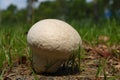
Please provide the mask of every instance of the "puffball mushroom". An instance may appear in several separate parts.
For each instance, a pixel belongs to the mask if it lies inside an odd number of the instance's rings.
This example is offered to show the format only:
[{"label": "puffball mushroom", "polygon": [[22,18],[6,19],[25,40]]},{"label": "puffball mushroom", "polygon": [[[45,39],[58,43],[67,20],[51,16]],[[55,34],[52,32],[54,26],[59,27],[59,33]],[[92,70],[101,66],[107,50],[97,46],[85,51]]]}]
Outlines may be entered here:
[{"label": "puffball mushroom", "polygon": [[30,47],[33,53],[32,52],[33,59],[31,60],[33,60],[32,64],[34,69],[37,73],[41,73],[46,72],[51,73],[56,72],[59,67],[68,59],[73,52],[74,51],[78,50],[79,46],[81,46],[82,43],[81,38],[76,30],[71,26],[65,22],[60,20],[54,19],[44,19],[46,20],[42,20],[33,25],[29,31],[28,30],[27,40]]}]

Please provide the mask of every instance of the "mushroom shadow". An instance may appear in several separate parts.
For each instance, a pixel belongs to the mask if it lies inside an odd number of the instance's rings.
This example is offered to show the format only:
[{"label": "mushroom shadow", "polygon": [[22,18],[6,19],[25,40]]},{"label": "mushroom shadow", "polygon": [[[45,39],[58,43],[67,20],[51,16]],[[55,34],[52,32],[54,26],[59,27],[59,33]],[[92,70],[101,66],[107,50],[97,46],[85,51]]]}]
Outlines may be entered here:
[{"label": "mushroom shadow", "polygon": [[73,67],[75,68],[70,67],[66,66],[68,67],[60,67],[56,72],[52,73],[45,73],[47,72],[41,73],[41,74],[45,76],[61,76],[74,75],[81,72],[80,71],[78,68],[79,67]]}]

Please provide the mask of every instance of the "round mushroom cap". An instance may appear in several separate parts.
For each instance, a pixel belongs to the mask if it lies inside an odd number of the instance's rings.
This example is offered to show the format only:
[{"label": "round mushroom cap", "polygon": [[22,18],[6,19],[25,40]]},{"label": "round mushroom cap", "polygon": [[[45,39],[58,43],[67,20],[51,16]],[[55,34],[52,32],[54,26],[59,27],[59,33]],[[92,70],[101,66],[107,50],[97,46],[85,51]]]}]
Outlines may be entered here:
[{"label": "round mushroom cap", "polygon": [[29,31],[27,37],[28,44],[33,47],[36,47],[44,50],[57,51],[64,52],[68,52],[68,53],[77,49],[78,49],[78,48],[82,43],[81,39],[78,33],[73,27],[66,23],[62,21],[54,19],[44,19],[46,20],[42,20],[33,25]]},{"label": "round mushroom cap", "polygon": [[[39,62],[42,65],[49,62],[46,62],[49,61],[50,63],[56,61],[54,60],[58,60],[62,59],[62,61],[68,59],[71,54],[74,51],[78,50],[78,49],[82,44],[81,38],[78,32],[71,26],[65,22],[60,20],[54,19],[44,19],[46,20],[42,20],[33,25],[30,29],[27,36],[27,40],[29,45],[33,52],[33,62],[35,62],[35,67],[37,67],[36,71],[43,71],[46,69],[42,70],[44,69],[39,69],[40,67]],[[39,58],[39,60],[38,60],[35,58]],[[46,58],[48,60],[46,61],[45,60]],[[37,62],[35,61],[37,60]],[[43,67],[45,66],[41,66]],[[43,62],[40,62],[41,61]],[[61,61],[60,62],[61,64]],[[52,72],[52,69],[51,70]]]}]

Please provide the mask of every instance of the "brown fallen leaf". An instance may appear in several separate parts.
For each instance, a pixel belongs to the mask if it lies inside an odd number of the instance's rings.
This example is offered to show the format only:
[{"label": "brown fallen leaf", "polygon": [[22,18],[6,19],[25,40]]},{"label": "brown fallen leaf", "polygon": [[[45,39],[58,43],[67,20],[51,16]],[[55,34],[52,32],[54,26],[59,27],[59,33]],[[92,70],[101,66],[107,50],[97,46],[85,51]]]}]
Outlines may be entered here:
[{"label": "brown fallen leaf", "polygon": [[109,37],[104,35],[100,35],[98,38],[99,41],[107,42],[110,38]]},{"label": "brown fallen leaf", "polygon": [[115,64],[115,68],[120,70],[120,64],[116,65]]},{"label": "brown fallen leaf", "polygon": [[112,55],[111,54],[111,53],[106,45],[100,44],[95,48],[96,53],[97,53],[102,56],[106,58]]},{"label": "brown fallen leaf", "polygon": [[104,57],[109,57],[110,56],[109,52],[105,51],[102,50],[97,48],[96,51],[98,54]]}]

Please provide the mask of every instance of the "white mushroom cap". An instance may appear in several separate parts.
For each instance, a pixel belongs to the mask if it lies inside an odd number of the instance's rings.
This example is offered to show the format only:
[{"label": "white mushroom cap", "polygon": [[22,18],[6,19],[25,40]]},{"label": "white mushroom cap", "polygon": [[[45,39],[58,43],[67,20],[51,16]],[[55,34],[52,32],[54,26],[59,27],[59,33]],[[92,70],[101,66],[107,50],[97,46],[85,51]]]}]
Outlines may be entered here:
[{"label": "white mushroom cap", "polygon": [[29,43],[31,50],[32,48],[33,54],[33,66],[35,70],[35,71],[39,73],[44,72],[46,71],[46,67],[44,66],[47,66],[51,64],[52,65],[53,65],[52,67],[47,70],[47,72],[55,72],[57,69],[62,63],[64,61],[69,58],[69,57],[73,51],[77,50],[82,43],[81,39],[77,31],[72,27],[68,24],[62,21],[54,19],[44,19],[46,20],[42,20],[33,25],[29,31],[27,37],[28,45]]}]

